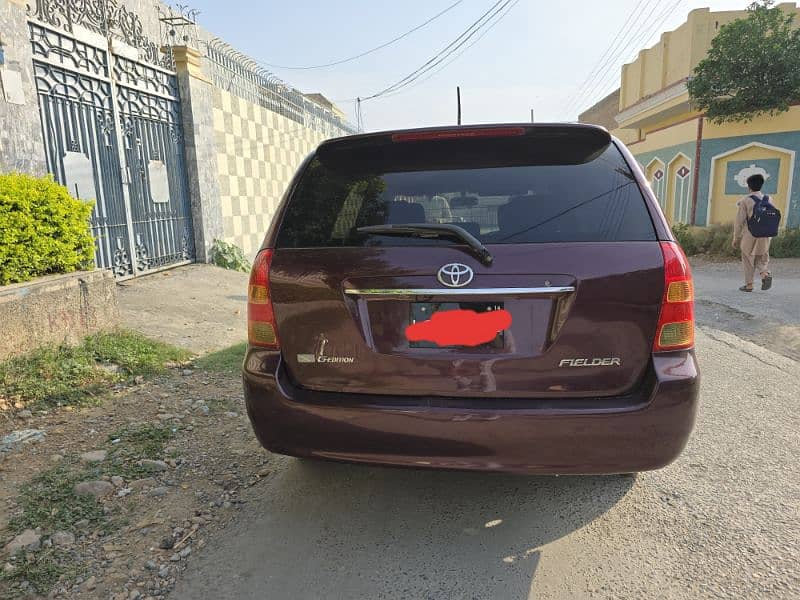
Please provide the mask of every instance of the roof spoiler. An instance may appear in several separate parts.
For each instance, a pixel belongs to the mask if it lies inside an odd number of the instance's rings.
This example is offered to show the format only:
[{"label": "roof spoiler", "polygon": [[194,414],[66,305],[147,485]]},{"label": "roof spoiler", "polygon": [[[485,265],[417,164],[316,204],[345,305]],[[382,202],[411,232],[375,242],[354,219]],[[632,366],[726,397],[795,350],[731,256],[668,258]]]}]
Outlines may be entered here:
[{"label": "roof spoiler", "polygon": [[387,131],[349,136],[325,141],[318,147],[317,156],[322,162],[338,168],[381,171],[386,169],[399,170],[420,170],[450,168],[462,168],[466,165],[488,167],[497,166],[578,164],[590,161],[610,145],[613,138],[604,127],[585,124],[525,124],[475,125],[440,127]]}]

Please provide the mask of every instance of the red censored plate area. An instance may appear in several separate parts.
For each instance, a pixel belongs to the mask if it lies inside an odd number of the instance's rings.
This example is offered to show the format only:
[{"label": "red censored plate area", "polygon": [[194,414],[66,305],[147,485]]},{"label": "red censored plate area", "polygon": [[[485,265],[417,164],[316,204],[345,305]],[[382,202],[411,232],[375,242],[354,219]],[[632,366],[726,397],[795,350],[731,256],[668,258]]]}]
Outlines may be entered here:
[{"label": "red censored plate area", "polygon": [[494,339],[498,333],[510,327],[512,322],[511,314],[507,310],[503,309],[479,313],[472,310],[457,309],[434,313],[429,320],[414,323],[408,326],[405,331],[407,339],[411,342],[431,342],[441,346],[476,346],[488,343]]}]

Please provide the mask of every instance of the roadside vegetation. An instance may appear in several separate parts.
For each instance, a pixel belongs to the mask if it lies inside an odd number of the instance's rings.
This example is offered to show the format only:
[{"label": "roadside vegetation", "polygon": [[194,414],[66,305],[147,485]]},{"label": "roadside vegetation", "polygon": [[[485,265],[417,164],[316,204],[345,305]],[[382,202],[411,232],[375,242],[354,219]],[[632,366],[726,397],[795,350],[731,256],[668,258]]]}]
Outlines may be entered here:
[{"label": "roadside vegetation", "polygon": [[35,177],[19,173],[0,174],[0,285],[27,281],[42,275],[62,273],[93,268],[94,241],[90,233],[89,220],[93,204],[72,198],[66,188],[56,183],[51,176]]},{"label": "roadside vegetation", "polygon": [[[688,256],[705,255],[718,258],[733,257],[739,257],[739,249],[732,246],[733,226],[729,224],[700,227],[683,224],[675,224],[672,228],[674,236]],[[770,249],[770,256],[777,258],[800,257],[800,227],[791,229],[784,229],[777,237],[773,238]]]},{"label": "roadside vegetation", "polygon": [[251,265],[240,248],[234,244],[219,240],[214,240],[211,250],[211,255],[212,263],[222,268],[246,273],[250,271]]},{"label": "roadside vegetation", "polygon": [[84,405],[96,402],[113,389],[115,385],[163,372],[170,364],[179,363],[189,358],[189,352],[147,338],[135,332],[121,330],[113,332],[88,336],[79,346],[44,347],[0,363],[0,408],[21,408],[25,407],[43,409],[55,406]]}]

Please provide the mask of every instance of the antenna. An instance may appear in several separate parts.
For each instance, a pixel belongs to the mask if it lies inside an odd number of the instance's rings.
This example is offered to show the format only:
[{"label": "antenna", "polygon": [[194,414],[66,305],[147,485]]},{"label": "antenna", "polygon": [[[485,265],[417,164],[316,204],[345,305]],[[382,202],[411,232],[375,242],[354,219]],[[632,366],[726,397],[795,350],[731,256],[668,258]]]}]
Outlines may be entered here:
[{"label": "antenna", "polygon": [[457,124],[460,125],[462,120],[461,115],[461,105],[460,86],[457,86]]}]

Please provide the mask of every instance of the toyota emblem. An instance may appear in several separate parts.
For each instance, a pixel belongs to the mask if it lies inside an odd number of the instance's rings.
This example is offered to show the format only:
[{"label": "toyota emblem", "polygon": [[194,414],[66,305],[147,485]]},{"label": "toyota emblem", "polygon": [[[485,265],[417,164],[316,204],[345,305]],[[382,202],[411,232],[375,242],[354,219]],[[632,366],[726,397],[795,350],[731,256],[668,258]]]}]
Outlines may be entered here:
[{"label": "toyota emblem", "polygon": [[439,282],[448,287],[462,287],[468,285],[472,280],[474,276],[473,270],[467,265],[459,263],[450,263],[441,267],[438,272],[437,277]]}]

